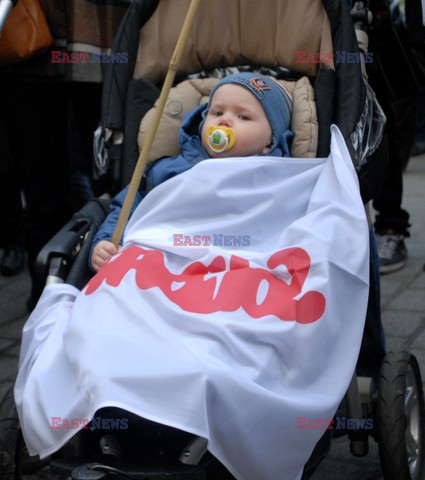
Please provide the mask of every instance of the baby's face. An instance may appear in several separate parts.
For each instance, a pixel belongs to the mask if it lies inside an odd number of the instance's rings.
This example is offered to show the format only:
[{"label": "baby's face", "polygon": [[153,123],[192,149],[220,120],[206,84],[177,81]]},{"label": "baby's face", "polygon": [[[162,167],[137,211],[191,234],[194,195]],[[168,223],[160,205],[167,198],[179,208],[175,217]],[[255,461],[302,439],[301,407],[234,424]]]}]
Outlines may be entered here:
[{"label": "baby's face", "polygon": [[[215,91],[210,108],[203,125],[201,134],[202,136],[202,145],[211,157],[221,158],[222,157],[229,157],[248,156],[258,154],[267,154],[272,140],[272,130],[265,113],[259,101],[244,87],[233,84],[224,84]],[[206,133],[211,126],[233,128],[235,135],[235,142],[233,147],[229,150],[222,153],[216,153],[209,146],[206,137]]]}]

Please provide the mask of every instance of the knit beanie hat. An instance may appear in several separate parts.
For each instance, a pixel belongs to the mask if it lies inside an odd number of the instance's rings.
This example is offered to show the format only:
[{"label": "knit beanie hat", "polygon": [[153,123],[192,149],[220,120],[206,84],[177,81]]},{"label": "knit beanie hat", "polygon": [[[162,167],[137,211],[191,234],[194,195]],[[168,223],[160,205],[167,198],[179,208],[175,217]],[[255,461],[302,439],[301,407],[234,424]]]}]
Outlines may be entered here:
[{"label": "knit beanie hat", "polygon": [[225,77],[217,84],[211,92],[207,111],[211,104],[212,99],[217,89],[226,84],[236,84],[248,89],[261,104],[265,112],[273,133],[273,139],[270,154],[277,156],[289,156],[289,148],[288,143],[294,135],[290,129],[292,112],[292,99],[285,89],[273,78],[256,73],[246,72],[241,72]]}]

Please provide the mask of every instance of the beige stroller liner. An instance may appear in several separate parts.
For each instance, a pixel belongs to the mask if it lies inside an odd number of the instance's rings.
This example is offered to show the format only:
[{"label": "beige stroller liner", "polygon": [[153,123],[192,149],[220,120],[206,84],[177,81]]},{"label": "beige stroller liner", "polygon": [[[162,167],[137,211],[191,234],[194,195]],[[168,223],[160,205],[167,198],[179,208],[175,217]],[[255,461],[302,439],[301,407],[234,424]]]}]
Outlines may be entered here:
[{"label": "beige stroller liner", "polygon": [[[315,76],[319,63],[298,63],[297,51],[313,53],[333,51],[329,20],[322,3],[318,1],[283,2],[279,0],[260,2],[252,0],[202,0],[178,71],[181,76],[221,67],[240,65],[260,66],[267,65],[279,65],[308,76]],[[140,31],[139,46],[133,78],[143,78],[158,84],[165,76],[179,30],[191,0],[161,0],[156,10]],[[181,122],[185,114],[206,101],[218,79],[190,79],[171,89],[153,145],[148,155],[148,164],[159,158],[179,155],[178,133]],[[314,90],[306,76],[296,81],[279,80],[293,98],[294,104],[292,128],[295,134],[291,149],[291,156],[313,158],[317,156],[318,124]],[[156,106],[142,118],[138,138],[139,149],[143,147]],[[333,68],[333,63],[322,63],[322,67]]]},{"label": "beige stroller liner", "polygon": [[[184,75],[214,68],[238,65],[280,65],[305,75],[315,76],[319,63],[297,63],[297,51],[329,53],[333,51],[329,20],[321,1],[303,0],[292,2],[277,0],[260,1],[256,0],[203,0],[196,17],[180,67],[179,72]],[[133,78],[145,78],[156,83],[164,77],[190,0],[161,0],[154,13],[140,31],[139,49]],[[332,62],[321,65],[333,68]]]}]

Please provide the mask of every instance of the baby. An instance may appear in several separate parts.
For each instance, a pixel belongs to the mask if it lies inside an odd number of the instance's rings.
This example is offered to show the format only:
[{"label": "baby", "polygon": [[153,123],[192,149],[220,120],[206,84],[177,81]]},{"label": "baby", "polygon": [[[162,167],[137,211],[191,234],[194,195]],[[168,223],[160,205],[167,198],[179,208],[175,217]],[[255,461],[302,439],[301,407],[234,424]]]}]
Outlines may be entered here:
[{"label": "baby", "polygon": [[[291,129],[292,100],[284,88],[272,78],[254,73],[238,73],[224,78],[212,90],[208,104],[204,104],[187,114],[183,121],[179,135],[181,155],[174,158],[169,157],[161,159],[154,163],[146,173],[148,191],[168,179],[189,169],[200,161],[210,158],[237,157],[260,155],[288,157],[289,153],[289,144],[293,136]],[[112,236],[128,189],[124,189],[112,200],[110,213],[98,231],[93,241],[90,259],[92,269],[97,272],[105,262],[120,250],[110,240]],[[133,206],[134,210],[147,192],[139,192]]]}]

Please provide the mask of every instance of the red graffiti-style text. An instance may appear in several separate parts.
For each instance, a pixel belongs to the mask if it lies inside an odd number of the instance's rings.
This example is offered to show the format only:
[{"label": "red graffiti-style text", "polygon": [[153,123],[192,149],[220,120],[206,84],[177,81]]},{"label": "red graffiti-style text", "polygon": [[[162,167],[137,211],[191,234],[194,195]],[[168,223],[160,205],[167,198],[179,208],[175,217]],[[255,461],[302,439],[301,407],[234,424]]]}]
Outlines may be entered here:
[{"label": "red graffiti-style text", "polygon": [[[105,282],[108,286],[117,287],[130,270],[135,270],[135,280],[138,287],[142,290],[158,287],[168,299],[186,311],[195,313],[206,314],[217,312],[233,312],[242,307],[250,317],[257,318],[272,315],[284,321],[295,321],[306,324],[316,321],[323,315],[325,307],[325,298],[320,292],[310,291],[300,295],[310,269],[310,258],[306,251],[300,248],[290,248],[281,250],[271,255],[267,262],[268,269],[250,266],[249,260],[233,255],[230,259],[230,265],[226,268],[225,258],[217,255],[209,265],[196,261],[188,265],[180,274],[172,273],[165,264],[163,251],[149,250],[134,246],[122,251],[119,255],[109,262],[90,280],[85,291],[86,296],[92,294]],[[270,270],[283,265],[290,273],[290,281],[287,283]],[[259,303],[257,298],[260,291],[264,293]]]}]

